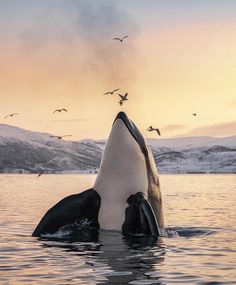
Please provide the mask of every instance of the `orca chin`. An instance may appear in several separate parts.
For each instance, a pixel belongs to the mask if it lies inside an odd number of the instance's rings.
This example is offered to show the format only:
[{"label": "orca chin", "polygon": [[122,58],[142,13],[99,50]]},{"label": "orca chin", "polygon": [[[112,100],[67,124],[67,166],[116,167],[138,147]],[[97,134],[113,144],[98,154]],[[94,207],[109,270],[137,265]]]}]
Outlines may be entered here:
[{"label": "orca chin", "polygon": [[85,226],[93,229],[86,232],[92,233],[91,240],[98,236],[99,228],[110,230],[117,230],[122,231],[124,235],[133,236],[141,234],[158,237],[160,234],[160,228],[164,228],[164,223],[162,201],[157,171],[152,153],[143,136],[136,126],[127,116],[123,111],[117,114],[113,123],[111,131],[104,150],[99,171],[93,188],[78,194],[67,197],[62,200],[50,209],[44,216],[36,228],[32,235],[35,236],[40,236],[48,233],[51,234],[72,224],[74,229],[79,225],[83,224],[82,232],[84,229],[84,225],[83,221],[86,221]]}]

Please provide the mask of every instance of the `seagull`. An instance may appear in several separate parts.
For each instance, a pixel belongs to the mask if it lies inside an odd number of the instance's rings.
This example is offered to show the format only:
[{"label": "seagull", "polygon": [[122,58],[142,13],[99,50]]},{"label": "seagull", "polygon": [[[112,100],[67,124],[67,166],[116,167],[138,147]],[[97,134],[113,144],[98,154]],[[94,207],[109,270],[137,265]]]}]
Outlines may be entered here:
[{"label": "seagull", "polygon": [[122,105],[124,102],[125,101],[121,100],[118,102],[120,105],[121,107]]},{"label": "seagull", "polygon": [[195,116],[198,114],[194,113],[191,115]]},{"label": "seagull", "polygon": [[44,174],[44,171],[40,171],[37,176],[38,177],[39,177]]},{"label": "seagull", "polygon": [[159,136],[161,136],[160,130],[158,128],[154,128],[151,126],[147,129],[150,133],[152,131],[156,131]]},{"label": "seagull", "polygon": [[115,40],[120,40],[118,41],[123,42],[124,39],[128,37],[128,36],[128,35],[121,38],[117,37],[112,39]]},{"label": "seagull", "polygon": [[124,101],[128,100],[127,95],[128,97],[128,93],[126,91],[125,95],[118,94],[120,97],[122,101]]},{"label": "seagull", "polygon": [[112,95],[117,91],[121,89],[119,88],[117,89],[115,89],[111,91],[104,93],[104,95],[108,95],[108,94]]},{"label": "seagull", "polygon": [[39,177],[44,174],[48,174],[49,172],[45,170],[44,172],[44,170],[40,170],[38,173],[37,177]]},{"label": "seagull", "polygon": [[3,118],[5,119],[9,117],[12,117],[19,114],[17,113],[13,113],[8,115],[7,115]]},{"label": "seagull", "polygon": [[53,113],[59,112],[59,113],[63,111],[66,112],[67,112],[69,111],[64,108],[61,109],[56,109]]},{"label": "seagull", "polygon": [[68,137],[73,135],[69,135],[57,136],[53,136],[55,135],[49,137],[54,138],[58,138],[56,139],[60,140],[64,137]]}]

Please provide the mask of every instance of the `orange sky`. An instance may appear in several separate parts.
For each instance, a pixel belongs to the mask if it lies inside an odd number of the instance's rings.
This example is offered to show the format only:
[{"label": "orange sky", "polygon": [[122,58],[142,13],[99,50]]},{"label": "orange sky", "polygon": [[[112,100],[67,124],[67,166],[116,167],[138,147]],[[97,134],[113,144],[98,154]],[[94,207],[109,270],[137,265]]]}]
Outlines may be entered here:
[{"label": "orange sky", "polygon": [[[218,4],[217,17],[209,20],[211,13],[217,13],[209,7],[199,7],[198,18],[194,13],[192,7],[187,7],[179,17],[171,18],[171,13],[176,14],[173,7],[165,7],[170,14],[162,19],[153,13],[153,9],[162,8],[152,1],[145,5],[145,16],[141,13],[143,4],[137,0],[137,11],[133,12],[130,2],[127,6],[123,0],[120,4],[103,0],[96,3],[79,1],[76,6],[70,1],[58,1],[56,6],[50,5],[45,1],[41,4],[30,5],[24,0],[27,5],[20,7],[9,5],[4,1],[0,3],[0,15],[5,24],[0,29],[1,44],[0,49],[0,98],[1,102],[0,115],[0,123],[5,123],[32,130],[49,132],[55,134],[73,134],[73,139],[92,138],[106,138],[116,113],[123,109],[134,120],[147,137],[152,137],[156,135],[145,132],[146,128],[151,124],[160,128],[164,137],[184,135],[207,135],[224,136],[236,134],[236,36],[236,18],[229,18],[232,7],[224,7],[221,15],[221,8]],[[121,88],[121,93],[129,92],[129,99],[121,108],[118,103],[118,95],[104,96],[103,93],[114,88]],[[122,44],[113,40],[113,36],[126,35],[130,37]],[[51,114],[57,108],[67,108],[69,113]],[[10,112],[18,112],[19,116],[7,119],[2,118]],[[184,13],[192,15],[192,18],[183,20]],[[199,115],[196,117],[191,116],[195,111]]]}]

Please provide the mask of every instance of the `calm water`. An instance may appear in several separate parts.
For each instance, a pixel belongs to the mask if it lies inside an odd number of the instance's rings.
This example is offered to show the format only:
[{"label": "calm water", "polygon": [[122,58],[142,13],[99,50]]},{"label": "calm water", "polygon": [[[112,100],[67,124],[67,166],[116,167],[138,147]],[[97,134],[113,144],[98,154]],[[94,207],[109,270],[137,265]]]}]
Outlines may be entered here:
[{"label": "calm water", "polygon": [[105,231],[101,232],[99,243],[72,243],[61,240],[57,241],[41,240],[31,237],[32,231],[46,210],[58,201],[66,196],[83,190],[92,186],[95,176],[73,175],[44,175],[38,178],[34,175],[0,175],[1,182],[0,195],[0,284],[165,284],[236,284],[236,175],[161,175],[161,183],[165,209],[165,222],[169,236],[155,243],[151,240],[137,240],[129,243],[123,239],[119,232]]}]

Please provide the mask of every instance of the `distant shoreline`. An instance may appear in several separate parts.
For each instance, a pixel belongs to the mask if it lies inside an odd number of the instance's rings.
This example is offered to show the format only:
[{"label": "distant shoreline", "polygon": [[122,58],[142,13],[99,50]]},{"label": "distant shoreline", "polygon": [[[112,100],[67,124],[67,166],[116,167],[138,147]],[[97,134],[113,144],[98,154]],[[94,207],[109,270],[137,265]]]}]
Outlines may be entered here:
[{"label": "distant shoreline", "polygon": [[[199,174],[203,175],[212,174],[223,174],[225,175],[230,174],[228,175],[236,174],[236,172],[190,172],[162,172],[158,171],[159,175],[188,175]],[[62,172],[53,172],[43,173],[43,175],[95,175],[99,174],[97,172],[79,171],[66,171]],[[0,172],[0,175],[38,175],[38,173],[30,172]]]}]

